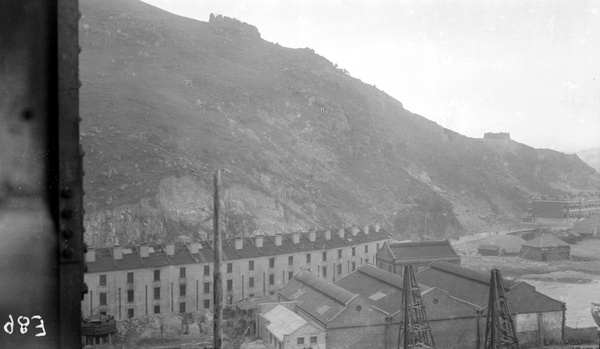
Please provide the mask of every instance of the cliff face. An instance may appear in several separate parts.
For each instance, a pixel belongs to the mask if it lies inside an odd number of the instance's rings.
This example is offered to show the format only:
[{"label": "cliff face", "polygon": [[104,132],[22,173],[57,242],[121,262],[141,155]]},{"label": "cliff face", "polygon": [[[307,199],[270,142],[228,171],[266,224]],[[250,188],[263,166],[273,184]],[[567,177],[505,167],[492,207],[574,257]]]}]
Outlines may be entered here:
[{"label": "cliff face", "polygon": [[463,137],[403,108],[402,104],[376,88],[362,83],[309,49],[288,49],[262,40],[255,27],[229,18],[215,18],[209,23],[182,18],[133,0],[81,1],[80,39],[82,48],[80,60],[82,132],[81,139],[84,149],[87,243],[102,244],[198,238],[212,228],[212,175],[215,168],[226,168],[231,171],[223,176],[223,205],[228,234],[287,231],[332,225],[341,226],[377,221],[399,235],[420,234],[428,223],[428,235],[441,237],[499,221],[518,220],[525,212],[526,201],[533,195],[556,195],[566,190],[581,191],[597,188],[599,177],[577,158],[538,150],[516,143],[508,150],[483,140]]}]

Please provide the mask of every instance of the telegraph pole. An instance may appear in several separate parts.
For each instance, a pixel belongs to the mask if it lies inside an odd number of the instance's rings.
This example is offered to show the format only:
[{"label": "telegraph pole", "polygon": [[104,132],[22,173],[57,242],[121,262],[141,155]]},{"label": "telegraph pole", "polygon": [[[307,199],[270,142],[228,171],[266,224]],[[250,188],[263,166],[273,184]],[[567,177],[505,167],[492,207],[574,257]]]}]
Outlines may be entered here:
[{"label": "telegraph pole", "polygon": [[222,331],[221,326],[223,317],[222,306],[222,285],[221,270],[222,238],[219,225],[219,217],[220,201],[219,192],[221,184],[221,176],[220,169],[216,169],[214,177],[214,216],[213,220],[214,240],[214,265],[213,296],[214,311],[213,322],[213,349],[221,349],[222,343]]}]

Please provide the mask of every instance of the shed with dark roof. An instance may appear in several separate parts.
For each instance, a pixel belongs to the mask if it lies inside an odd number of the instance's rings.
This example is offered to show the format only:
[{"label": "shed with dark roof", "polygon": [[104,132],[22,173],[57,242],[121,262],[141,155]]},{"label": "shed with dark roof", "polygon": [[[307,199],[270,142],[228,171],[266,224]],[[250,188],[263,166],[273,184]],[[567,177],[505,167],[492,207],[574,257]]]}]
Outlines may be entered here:
[{"label": "shed with dark roof", "polygon": [[360,295],[349,291],[306,270],[301,270],[279,291],[279,301],[296,302],[296,311],[300,315],[316,322],[327,330],[327,347],[334,348],[387,348],[387,329],[386,314],[382,311],[373,306]]},{"label": "shed with dark roof", "polygon": [[540,261],[570,260],[570,245],[550,234],[546,234],[527,242],[522,246],[520,255],[524,258]]},{"label": "shed with dark roof", "polygon": [[[503,278],[503,284],[508,305],[515,322],[517,333],[520,343],[530,343],[541,342],[545,339],[559,340],[563,339],[564,331],[565,304],[540,293],[532,286],[524,282],[517,282]],[[433,263],[426,269],[416,275],[417,281],[421,284],[439,288],[449,292],[453,296],[479,307],[483,310],[483,315],[486,316],[489,297],[490,275],[486,273],[443,262],[439,261]]]},{"label": "shed with dark roof", "polygon": [[412,265],[416,273],[417,272],[424,269],[431,263],[439,260],[444,261],[449,263],[460,264],[460,257],[456,252],[448,240],[441,241],[409,242],[385,243],[377,253],[377,266],[382,269],[395,274],[402,275],[403,267],[407,265]]},{"label": "shed with dark roof", "polygon": [[[481,308],[452,296],[449,292],[437,288],[420,285],[421,297],[437,348],[476,348],[477,340],[477,333],[483,332],[481,317]],[[364,265],[354,272],[336,282],[337,285],[353,293],[357,293],[375,307],[385,312],[387,316],[391,317],[388,342],[397,342],[399,331],[400,321],[403,316],[402,308],[403,286],[403,277],[383,270],[371,265]]]}]

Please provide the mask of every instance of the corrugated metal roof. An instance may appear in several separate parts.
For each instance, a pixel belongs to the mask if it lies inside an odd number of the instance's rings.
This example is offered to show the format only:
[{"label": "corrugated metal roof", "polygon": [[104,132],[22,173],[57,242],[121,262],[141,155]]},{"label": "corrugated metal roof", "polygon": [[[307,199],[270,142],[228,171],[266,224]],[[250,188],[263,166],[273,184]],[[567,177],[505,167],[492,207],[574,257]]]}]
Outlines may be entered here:
[{"label": "corrugated metal roof", "polygon": [[570,246],[570,245],[559,239],[550,234],[546,234],[526,242],[522,245],[525,246],[538,248],[547,247],[559,247]]},{"label": "corrugated metal roof", "polygon": [[[336,284],[352,293],[359,294],[371,304],[380,309],[390,314],[393,314],[400,310],[403,294],[403,277],[378,268],[372,265],[363,265],[354,272],[336,282]],[[420,286],[422,293],[429,287]]]},{"label": "corrugated metal roof", "polygon": [[292,311],[281,305],[278,305],[263,315],[265,319],[270,322],[267,326],[267,329],[277,337],[280,341],[284,341],[284,336],[292,334],[308,322]]},{"label": "corrugated metal roof", "polygon": [[[490,274],[466,268],[442,261],[436,261],[427,268],[416,275],[417,281],[421,284],[433,287],[437,287],[448,292],[453,296],[479,306],[483,307],[487,306],[489,296]],[[509,290],[517,284],[511,280],[503,279],[503,283],[505,290]]]},{"label": "corrugated metal roof", "polygon": [[302,270],[295,275],[294,274],[294,278],[302,282],[323,293],[329,297],[345,305],[356,295],[340,287],[321,278],[307,270]]},{"label": "corrugated metal roof", "polygon": [[[338,286],[325,280],[321,280],[326,284],[316,281],[319,277],[305,270],[295,275],[279,292],[280,297],[288,301],[296,301],[298,308],[323,324],[326,325],[338,314],[344,309],[350,293]],[[307,273],[312,274],[314,277],[305,274]],[[297,277],[300,273],[300,279]],[[307,282],[300,281],[302,279]]]}]

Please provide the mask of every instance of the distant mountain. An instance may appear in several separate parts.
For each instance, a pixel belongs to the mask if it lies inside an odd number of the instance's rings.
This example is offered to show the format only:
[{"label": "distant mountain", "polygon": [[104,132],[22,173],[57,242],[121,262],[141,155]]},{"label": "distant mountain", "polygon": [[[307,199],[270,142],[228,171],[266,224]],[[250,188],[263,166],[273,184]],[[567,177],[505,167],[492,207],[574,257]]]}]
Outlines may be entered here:
[{"label": "distant mountain", "polygon": [[591,148],[593,149],[589,149],[576,152],[576,153],[580,158],[583,161],[593,168],[597,171],[600,172],[600,148]]},{"label": "distant mountain", "polygon": [[228,236],[262,231],[271,234],[275,232],[379,222],[400,237],[415,234],[443,237],[499,222],[518,221],[526,214],[526,201],[533,196],[558,195],[573,191],[597,190],[600,179],[597,173],[576,156],[535,149],[506,138],[473,139],[457,134],[403,108],[402,104],[376,88],[361,82],[310,49],[290,49],[262,40],[256,27],[226,17],[213,17],[206,23],[173,15],[136,0],[81,0],[80,59],[82,133],[80,138],[86,153],[84,160],[87,242],[91,245],[198,238],[212,230],[212,176],[215,168],[227,168],[231,172],[223,175],[223,209]]}]

